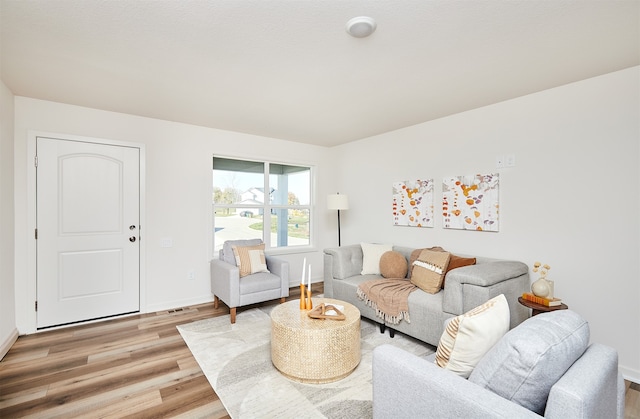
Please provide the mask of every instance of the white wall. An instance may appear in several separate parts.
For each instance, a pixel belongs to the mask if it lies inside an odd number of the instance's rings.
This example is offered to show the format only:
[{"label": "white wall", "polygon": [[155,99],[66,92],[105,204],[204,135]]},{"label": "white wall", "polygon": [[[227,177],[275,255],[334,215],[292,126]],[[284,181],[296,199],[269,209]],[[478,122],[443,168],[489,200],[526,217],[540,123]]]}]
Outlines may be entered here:
[{"label": "white wall", "polygon": [[[33,258],[30,249],[28,177],[32,157],[27,154],[29,130],[69,134],[146,144],[146,307],[149,311],[209,300],[208,261],[211,254],[211,155],[219,154],[317,165],[317,249],[289,256],[293,278],[298,276],[303,255],[314,264],[315,279],[321,278],[322,248],[336,245],[336,215],[324,210],[326,193],[349,193],[350,209],[341,213],[343,244],[365,241],[420,246],[440,245],[454,252],[515,259],[531,265],[536,259],[551,265],[550,278],[556,280],[556,293],[591,323],[592,340],[614,346],[620,354],[620,365],[626,376],[640,383],[640,232],[638,214],[640,199],[639,67],[637,67],[407,128],[331,149],[18,97],[15,101],[15,260],[17,323],[20,333],[34,331],[35,318],[32,312]],[[392,227],[390,211],[391,184],[395,181],[431,177],[436,180],[436,214],[441,193],[440,182],[443,176],[493,172],[500,171],[500,232],[496,233],[444,230],[438,216],[435,228]],[[517,166],[509,169],[495,169],[495,156],[514,152]],[[158,245],[162,237],[173,237],[174,247],[166,250]],[[196,270],[196,281],[188,281],[185,274],[192,268]]]},{"label": "white wall", "polygon": [[[531,266],[536,260],[550,265],[549,279],[555,280],[556,292],[571,308],[586,317],[590,324],[592,340],[612,346],[618,350],[623,371],[640,383],[640,316],[639,205],[640,201],[639,156],[640,75],[636,67],[370,138],[332,149],[341,159],[343,191],[349,194],[351,208],[342,215],[343,243],[382,242],[415,246],[440,245],[453,252],[520,260]],[[443,176],[500,172],[500,232],[494,233],[443,229],[440,215]],[[431,177],[435,180],[436,228],[393,227],[391,215],[391,186],[393,182]],[[516,154],[516,167],[496,170],[496,155],[509,153]]]},{"label": "white wall", "polygon": [[[334,244],[333,230],[327,231],[327,224],[336,222],[326,208],[327,183],[334,177],[328,171],[329,149],[309,145],[103,111],[20,97],[15,98],[15,143],[16,231],[16,293],[18,330],[22,333],[35,332],[35,314],[32,309],[35,296],[34,243],[31,226],[34,218],[33,187],[33,158],[31,154],[33,131],[55,133],[140,143],[146,146],[146,225],[141,226],[145,243],[146,281],[142,294],[146,296],[142,307],[145,312],[210,301],[209,264],[212,253],[212,154],[308,164],[316,167],[319,180],[316,185],[317,209],[317,246],[302,253],[284,255],[291,263],[292,284],[299,280],[303,255],[315,266],[313,280],[319,281],[321,277],[322,249]],[[160,239],[167,237],[173,239],[173,248],[160,248]],[[196,280],[187,280],[187,272],[195,270]]]},{"label": "white wall", "polygon": [[14,277],[14,194],[13,181],[14,177],[13,154],[14,97],[5,85],[0,80],[0,212],[0,359],[4,356],[17,336],[15,320]]}]

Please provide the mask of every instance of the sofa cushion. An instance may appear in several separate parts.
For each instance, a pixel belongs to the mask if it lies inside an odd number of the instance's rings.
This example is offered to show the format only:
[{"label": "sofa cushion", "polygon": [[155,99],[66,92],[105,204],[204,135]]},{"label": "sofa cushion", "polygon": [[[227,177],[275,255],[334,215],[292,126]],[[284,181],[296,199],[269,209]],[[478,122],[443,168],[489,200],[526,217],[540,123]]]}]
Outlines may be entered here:
[{"label": "sofa cushion", "polygon": [[505,295],[501,294],[468,312],[452,319],[448,323],[437,347],[435,364],[465,378],[469,376],[483,356],[502,338],[509,329],[510,319],[510,313],[508,304]]},{"label": "sofa cushion", "polygon": [[264,250],[265,245],[263,243],[256,246],[232,246],[232,250],[234,254],[239,271],[239,276],[242,277],[252,274],[262,272],[268,272]]},{"label": "sofa cushion", "polygon": [[584,352],[587,348],[590,336],[588,323],[576,313],[570,310],[559,310],[537,315],[527,320],[517,327],[509,331],[480,361],[470,376],[469,380],[540,415],[543,415],[550,390],[555,383]]},{"label": "sofa cushion", "polygon": [[392,245],[380,244],[375,244],[361,243],[362,250],[363,254],[363,267],[361,273],[363,275],[371,274],[380,275],[380,259],[383,254],[388,251],[392,251]]},{"label": "sofa cushion", "polygon": [[426,292],[434,294],[440,291],[444,276],[445,276],[447,267],[449,263],[450,255],[448,252],[434,251],[428,249],[424,249],[413,264],[413,272],[410,280],[414,284]]},{"label": "sofa cushion", "polygon": [[388,251],[381,255],[380,262],[380,271],[381,275],[385,278],[405,278],[407,274],[408,268],[407,261],[404,256],[400,252],[394,251]]}]

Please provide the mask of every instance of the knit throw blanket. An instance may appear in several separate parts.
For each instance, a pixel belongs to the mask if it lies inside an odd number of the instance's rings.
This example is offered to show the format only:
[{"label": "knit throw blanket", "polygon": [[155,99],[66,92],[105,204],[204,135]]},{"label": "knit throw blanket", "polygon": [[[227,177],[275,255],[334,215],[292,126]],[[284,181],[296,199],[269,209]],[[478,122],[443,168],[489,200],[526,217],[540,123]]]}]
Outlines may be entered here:
[{"label": "knit throw blanket", "polygon": [[358,297],[362,300],[369,306],[376,310],[376,315],[385,321],[392,324],[398,324],[403,319],[410,323],[408,303],[408,298],[410,293],[418,288],[409,281],[405,279],[375,279],[366,281],[358,285],[357,292]]}]

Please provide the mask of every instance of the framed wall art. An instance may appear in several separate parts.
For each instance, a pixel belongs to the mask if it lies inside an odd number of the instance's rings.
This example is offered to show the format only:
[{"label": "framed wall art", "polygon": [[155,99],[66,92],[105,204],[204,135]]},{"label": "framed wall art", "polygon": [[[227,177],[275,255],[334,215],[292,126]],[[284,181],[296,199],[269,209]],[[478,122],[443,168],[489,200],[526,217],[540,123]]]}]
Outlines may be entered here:
[{"label": "framed wall art", "polygon": [[481,174],[443,178],[443,195],[442,204],[443,228],[498,232],[499,228],[499,174]]},{"label": "framed wall art", "polygon": [[432,178],[427,180],[417,180],[394,182],[392,192],[392,200],[393,222],[395,226],[433,227],[434,209],[433,187],[434,183]]}]

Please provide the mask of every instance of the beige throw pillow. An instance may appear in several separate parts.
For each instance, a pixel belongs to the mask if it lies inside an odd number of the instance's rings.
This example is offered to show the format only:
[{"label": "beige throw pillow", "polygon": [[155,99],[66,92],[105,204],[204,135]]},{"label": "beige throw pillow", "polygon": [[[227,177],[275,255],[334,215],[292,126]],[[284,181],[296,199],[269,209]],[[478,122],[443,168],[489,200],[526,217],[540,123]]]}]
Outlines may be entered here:
[{"label": "beige throw pillow", "polygon": [[496,297],[462,315],[453,318],[448,324],[442,335],[436,351],[436,364],[459,375],[464,378],[468,378],[476,365],[484,356],[503,336],[509,330],[510,318],[509,308],[505,295],[501,294]]},{"label": "beige throw pillow", "polygon": [[263,272],[268,272],[264,251],[265,243],[255,246],[232,246],[233,251],[239,271],[240,278],[254,273]]},{"label": "beige throw pillow", "polygon": [[413,263],[413,269],[411,277],[411,282],[426,292],[433,294],[439,293],[449,263],[450,255],[448,252],[436,251],[424,249]]}]

